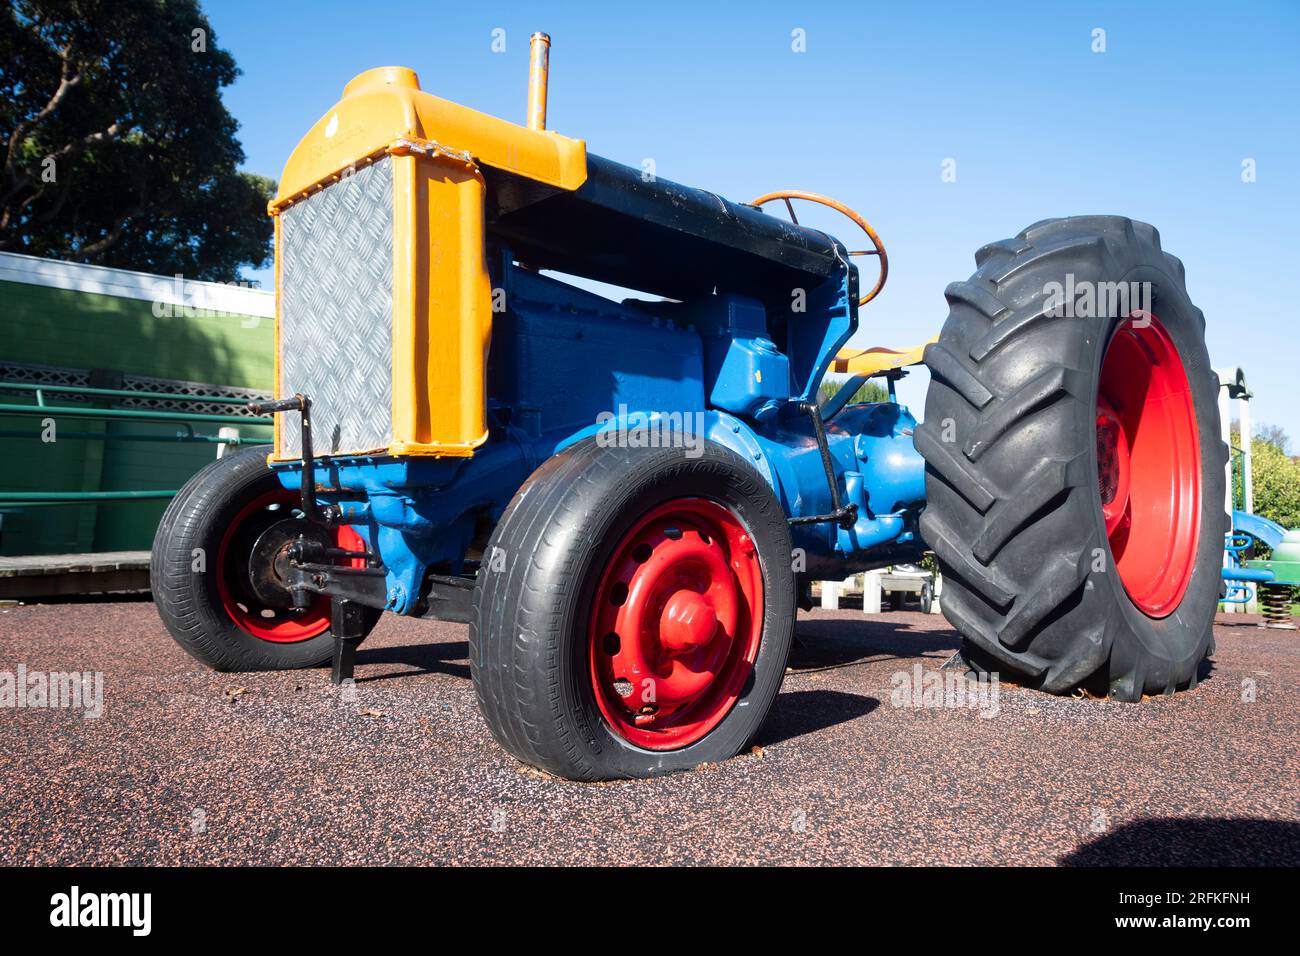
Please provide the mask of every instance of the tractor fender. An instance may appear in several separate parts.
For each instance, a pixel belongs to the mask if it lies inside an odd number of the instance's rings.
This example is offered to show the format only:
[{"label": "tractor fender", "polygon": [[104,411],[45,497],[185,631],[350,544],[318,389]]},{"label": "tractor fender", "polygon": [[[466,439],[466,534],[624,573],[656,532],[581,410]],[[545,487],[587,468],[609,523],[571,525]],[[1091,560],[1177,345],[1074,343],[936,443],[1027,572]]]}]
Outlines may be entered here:
[{"label": "tractor fender", "polygon": [[[706,410],[689,414],[702,426],[699,430],[707,441],[711,441],[728,449],[750,464],[776,493],[779,500],[784,501],[783,484],[771,458],[764,450],[753,430],[741,419],[727,413],[715,410]],[[564,438],[555,445],[553,453],[557,454],[584,439],[606,434],[611,445],[620,441],[615,433],[630,420],[661,424],[665,416],[660,412],[635,412],[592,424]],[[689,454],[692,448],[684,442],[684,449]]]}]

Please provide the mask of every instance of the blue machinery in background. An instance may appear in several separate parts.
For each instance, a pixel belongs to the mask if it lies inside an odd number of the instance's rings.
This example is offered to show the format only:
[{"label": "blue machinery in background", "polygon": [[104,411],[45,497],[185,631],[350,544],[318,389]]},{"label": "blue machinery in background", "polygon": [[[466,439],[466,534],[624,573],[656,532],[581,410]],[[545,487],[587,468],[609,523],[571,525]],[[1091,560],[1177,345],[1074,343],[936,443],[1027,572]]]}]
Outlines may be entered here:
[{"label": "blue machinery in background", "polygon": [[[1223,602],[1247,604],[1255,598],[1255,586],[1285,588],[1300,586],[1300,531],[1289,530],[1270,520],[1254,514],[1235,509],[1232,513],[1233,529],[1226,537],[1225,549],[1227,558],[1222,574],[1227,586]],[[1259,543],[1270,548],[1271,556],[1267,559],[1255,559],[1247,556]]]},{"label": "blue machinery in background", "polygon": [[[1251,512],[1253,497],[1252,490],[1250,406],[1251,393],[1242,368],[1215,369],[1220,382],[1219,408],[1223,439],[1229,444],[1228,494],[1232,525],[1225,538],[1222,603],[1246,607],[1258,600],[1267,624],[1292,628],[1291,589],[1300,585],[1300,530],[1290,531],[1277,523]],[[1239,448],[1233,444],[1232,424],[1235,417],[1239,425]],[[1256,548],[1261,545],[1270,550],[1269,558],[1255,558]],[[1230,404],[1238,402],[1235,416]]]},{"label": "blue machinery in background", "polygon": [[1255,585],[1276,582],[1276,575],[1272,569],[1260,567],[1247,567],[1245,555],[1253,549],[1258,541],[1274,548],[1281,542],[1286,530],[1279,525],[1257,515],[1234,509],[1232,513],[1233,529],[1225,538],[1225,549],[1227,560],[1222,570],[1222,575],[1226,584],[1226,590],[1221,600],[1226,603],[1248,604],[1255,599]]}]

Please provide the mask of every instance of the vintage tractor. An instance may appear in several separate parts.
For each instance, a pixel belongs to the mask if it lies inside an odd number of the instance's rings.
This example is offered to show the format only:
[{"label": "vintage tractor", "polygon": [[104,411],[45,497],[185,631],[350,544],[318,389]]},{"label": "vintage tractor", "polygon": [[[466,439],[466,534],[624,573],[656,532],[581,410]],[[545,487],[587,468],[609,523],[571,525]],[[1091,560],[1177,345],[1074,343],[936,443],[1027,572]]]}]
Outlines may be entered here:
[{"label": "vintage tractor", "polygon": [[[336,682],[350,676],[356,648],[383,611],[468,623],[473,686],[492,734],[518,759],[572,779],[644,776],[729,758],[750,742],[774,703],[809,583],[936,554],[946,581],[941,602],[972,668],[1005,672],[1049,693],[1086,685],[1125,701],[1194,684],[1211,645],[1224,536],[1224,456],[1202,314],[1189,302],[1180,261],[1163,252],[1153,227],[1111,215],[1044,220],[977,251],[975,275],[948,287],[949,318],[923,355],[932,377],[922,425],[894,397],[894,382],[923,350],[843,349],[888,274],[884,246],[866,221],[832,199],[792,190],[740,204],[592,155],[581,142],[544,129],[547,38],[535,36],[527,126],[514,125],[423,93],[412,70],[388,66],[358,75],[289,157],[275,201],[278,352],[275,449],[225,456],[194,477],[165,512],[154,546],[152,577],[159,612],[176,641],[218,670],[299,668],[332,662]],[[797,222],[791,200],[817,200],[845,213],[871,240],[863,251]],[[854,405],[847,400],[872,375],[887,380],[889,401]],[[619,302],[563,281],[572,275],[637,291]],[[818,389],[829,370],[851,376],[836,396],[819,405]],[[878,277],[863,295],[854,255],[875,257]],[[777,199],[790,206],[790,221],[759,208]]]}]

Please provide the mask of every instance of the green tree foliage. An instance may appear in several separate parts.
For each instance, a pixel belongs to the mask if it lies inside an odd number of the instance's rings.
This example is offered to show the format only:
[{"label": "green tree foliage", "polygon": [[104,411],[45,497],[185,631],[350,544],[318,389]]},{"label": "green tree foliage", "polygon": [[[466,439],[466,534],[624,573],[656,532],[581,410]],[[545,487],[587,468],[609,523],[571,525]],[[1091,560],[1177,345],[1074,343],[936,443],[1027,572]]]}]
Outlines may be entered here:
[{"label": "green tree foliage", "polygon": [[[1264,426],[1252,441],[1252,470],[1253,471],[1254,512],[1289,529],[1300,528],[1300,463],[1286,454],[1287,435],[1279,429]],[[1239,443],[1239,436],[1234,427],[1233,440]]]},{"label": "green tree foliage", "polygon": [[238,124],[224,106],[219,92],[239,75],[232,56],[216,45],[214,33],[196,0],[7,0],[0,9],[0,182],[0,250],[109,265],[195,279],[234,281],[242,265],[263,266],[271,256],[272,224],[264,209],[275,188],[272,180],[238,171],[245,157],[236,135]]},{"label": "green tree foliage", "polygon": [[[851,403],[874,403],[883,402],[888,399],[887,390],[879,384],[873,381],[868,381],[861,386],[851,399]],[[836,381],[824,380],[819,387],[818,398],[819,404],[825,405],[840,389],[845,380]]]},{"label": "green tree foliage", "polygon": [[[1281,426],[1266,424],[1261,424],[1254,431],[1254,437],[1273,444],[1283,452],[1289,455],[1289,437]],[[1234,435],[1237,431],[1237,426],[1233,425]]]}]

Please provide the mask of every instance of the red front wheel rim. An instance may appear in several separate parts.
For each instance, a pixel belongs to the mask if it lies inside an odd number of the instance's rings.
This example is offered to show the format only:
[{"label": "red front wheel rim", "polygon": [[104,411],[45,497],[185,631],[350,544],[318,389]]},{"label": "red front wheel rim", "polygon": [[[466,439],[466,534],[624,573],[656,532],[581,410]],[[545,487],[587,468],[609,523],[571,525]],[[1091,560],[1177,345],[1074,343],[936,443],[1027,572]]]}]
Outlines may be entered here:
[{"label": "red front wheel rim", "polygon": [[1167,330],[1154,316],[1135,316],[1125,321],[1112,335],[1102,362],[1096,406],[1096,437],[1099,493],[1109,546],[1122,582],[1132,602],[1148,616],[1166,617],[1178,607],[1190,583],[1198,547],[1201,504],[1201,460],[1194,400],[1184,365]]},{"label": "red front wheel rim", "polygon": [[[287,489],[277,489],[260,495],[243,507],[223,533],[216,558],[216,586],[223,609],[236,626],[252,636],[271,643],[286,644],[306,641],[327,631],[331,623],[331,600],[321,595],[305,610],[294,611],[279,607],[271,607],[259,600],[247,580],[251,543],[261,531],[275,522],[298,514],[298,495]],[[335,531],[336,546],[352,551],[365,551],[364,540],[351,527],[343,526]],[[364,559],[351,559],[351,565],[364,568]]]},{"label": "red front wheel rim", "polygon": [[753,670],[760,643],[763,618],[763,575],[754,542],[734,512],[711,500],[684,497],[660,505],[641,518],[618,542],[594,594],[588,638],[589,671],[597,705],[608,726],[629,743],[648,750],[674,750],[692,745],[707,736],[731,711]]}]

